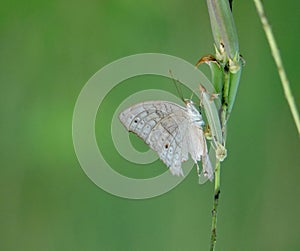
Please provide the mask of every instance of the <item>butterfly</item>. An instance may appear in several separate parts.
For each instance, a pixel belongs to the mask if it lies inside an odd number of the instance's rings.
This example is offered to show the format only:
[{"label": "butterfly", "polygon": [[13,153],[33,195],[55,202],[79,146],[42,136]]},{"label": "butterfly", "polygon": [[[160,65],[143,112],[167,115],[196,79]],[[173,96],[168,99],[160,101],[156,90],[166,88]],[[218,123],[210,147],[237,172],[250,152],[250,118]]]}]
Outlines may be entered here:
[{"label": "butterfly", "polygon": [[198,161],[202,161],[203,172],[212,180],[212,166],[208,154],[206,141],[203,130],[204,122],[202,116],[196,108],[191,100],[185,100],[185,107],[179,105],[175,103],[167,101],[148,101],[136,104],[128,108],[119,114],[119,118],[121,122],[129,132],[133,132],[142,139],[152,150],[156,151],[160,158],[166,165],[172,174],[178,176],[183,176],[182,163],[188,160],[189,154],[196,165],[199,175],[199,170]]}]

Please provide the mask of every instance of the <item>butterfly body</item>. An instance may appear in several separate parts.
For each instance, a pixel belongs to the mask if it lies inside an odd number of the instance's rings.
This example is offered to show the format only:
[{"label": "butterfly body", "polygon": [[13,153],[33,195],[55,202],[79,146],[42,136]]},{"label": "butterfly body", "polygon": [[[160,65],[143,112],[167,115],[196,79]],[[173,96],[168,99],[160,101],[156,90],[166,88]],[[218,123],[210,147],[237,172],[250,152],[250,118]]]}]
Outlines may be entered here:
[{"label": "butterfly body", "polygon": [[186,106],[184,107],[172,102],[166,101],[147,101],[132,106],[120,113],[119,118],[120,120],[127,130],[136,134],[148,144],[150,148],[157,152],[160,158],[169,168],[172,174],[179,176],[184,174],[181,167],[182,162],[188,160],[189,153],[195,164],[202,159],[204,165],[211,167],[207,152],[206,140],[205,139],[202,127],[204,123],[202,116],[190,100],[185,101]]}]

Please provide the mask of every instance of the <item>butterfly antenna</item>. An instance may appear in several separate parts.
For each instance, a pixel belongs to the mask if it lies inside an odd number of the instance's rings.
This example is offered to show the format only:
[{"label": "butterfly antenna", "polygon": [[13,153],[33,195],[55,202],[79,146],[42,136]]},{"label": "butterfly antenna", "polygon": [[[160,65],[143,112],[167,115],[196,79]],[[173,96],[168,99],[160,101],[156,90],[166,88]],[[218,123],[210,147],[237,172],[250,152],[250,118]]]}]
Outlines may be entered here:
[{"label": "butterfly antenna", "polygon": [[170,74],[176,89],[179,96],[182,100],[184,103],[184,100],[182,90],[179,84],[180,84],[179,80],[175,79],[173,74],[171,70],[169,70],[169,72]]},{"label": "butterfly antenna", "polygon": [[[197,91],[192,89],[191,92],[192,92],[190,98],[191,102],[192,100],[192,99],[194,96],[196,92]],[[198,98],[198,96],[196,95],[197,100]]]}]

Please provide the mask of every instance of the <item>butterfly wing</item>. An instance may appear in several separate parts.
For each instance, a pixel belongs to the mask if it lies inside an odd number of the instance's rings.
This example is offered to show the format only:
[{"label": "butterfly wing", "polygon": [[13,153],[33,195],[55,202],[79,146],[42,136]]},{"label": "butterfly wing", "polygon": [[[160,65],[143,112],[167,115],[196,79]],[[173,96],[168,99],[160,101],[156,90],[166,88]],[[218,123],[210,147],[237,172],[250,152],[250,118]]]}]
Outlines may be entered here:
[{"label": "butterfly wing", "polygon": [[130,131],[136,134],[144,140],[150,147],[152,149],[157,152],[161,160],[169,167],[172,174],[177,175],[183,175],[181,164],[182,162],[187,160],[189,150],[187,142],[184,138],[189,128],[189,116],[186,109],[174,103],[165,101],[150,101],[137,104],[120,113],[119,117],[124,126]]}]

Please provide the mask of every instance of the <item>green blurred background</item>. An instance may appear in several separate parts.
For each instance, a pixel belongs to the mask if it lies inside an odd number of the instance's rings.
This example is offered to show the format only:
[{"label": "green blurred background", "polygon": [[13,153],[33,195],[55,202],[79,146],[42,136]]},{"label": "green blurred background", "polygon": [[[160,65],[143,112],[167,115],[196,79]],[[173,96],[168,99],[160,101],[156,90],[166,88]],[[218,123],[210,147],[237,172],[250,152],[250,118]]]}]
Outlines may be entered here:
[{"label": "green blurred background", "polygon": [[[0,12],[0,79],[1,83],[0,102],[1,121],[0,218],[0,250],[209,250],[213,184],[198,185],[196,173],[192,172],[181,184],[167,194],[151,199],[138,201],[119,198],[105,192],[92,183],[80,167],[74,152],[71,134],[72,114],[76,99],[82,87],[97,70],[116,59],[136,53],[157,52],[174,55],[194,63],[204,54],[213,53],[213,41],[205,1],[148,1],[126,0],[98,1],[12,1],[2,1]],[[298,182],[300,175],[300,142],[259,20],[252,1],[234,1],[234,14],[239,36],[241,52],[247,63],[243,73],[237,99],[228,128],[228,156],[222,167],[221,193],[218,223],[217,250],[300,250],[300,200],[300,188]],[[274,1],[264,3],[275,33],[298,106],[300,98],[299,71],[300,16],[294,13],[300,6],[300,1]],[[156,162],[152,167],[128,168],[125,161],[116,153],[109,137],[104,137],[110,125],[111,114],[118,104],[123,88],[115,89],[104,102],[97,120],[97,138],[103,137],[105,156],[121,173],[122,167],[130,169],[132,177],[144,171],[151,176],[166,170],[162,163]],[[146,86],[159,87],[175,91],[172,82],[157,78],[141,78],[130,82],[128,94]]]}]

